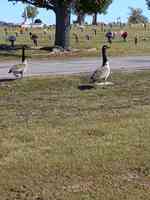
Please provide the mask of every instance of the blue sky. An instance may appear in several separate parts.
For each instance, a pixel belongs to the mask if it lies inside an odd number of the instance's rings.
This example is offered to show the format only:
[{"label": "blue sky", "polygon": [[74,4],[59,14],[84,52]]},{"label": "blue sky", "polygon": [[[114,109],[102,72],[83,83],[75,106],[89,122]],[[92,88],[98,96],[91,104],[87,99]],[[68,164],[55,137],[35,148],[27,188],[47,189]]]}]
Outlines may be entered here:
[{"label": "blue sky", "polygon": [[[101,21],[109,22],[116,21],[119,16],[123,22],[127,21],[127,19],[129,15],[129,7],[140,8],[143,10],[143,14],[150,20],[150,10],[148,10],[146,5],[145,0],[113,0],[113,2],[110,6],[108,10],[106,15],[102,15],[98,17],[98,20]],[[5,21],[10,22],[21,23],[23,20],[21,16],[24,8],[25,7],[22,3],[18,3],[14,5],[6,0],[2,0],[3,2],[0,7],[0,21]],[[55,24],[55,17],[52,11],[47,11],[44,9],[39,9],[39,13],[38,18],[42,19],[43,22],[47,24]],[[89,22],[91,21],[91,17],[86,17],[86,21]],[[75,16],[73,16],[72,19],[75,19]]]}]

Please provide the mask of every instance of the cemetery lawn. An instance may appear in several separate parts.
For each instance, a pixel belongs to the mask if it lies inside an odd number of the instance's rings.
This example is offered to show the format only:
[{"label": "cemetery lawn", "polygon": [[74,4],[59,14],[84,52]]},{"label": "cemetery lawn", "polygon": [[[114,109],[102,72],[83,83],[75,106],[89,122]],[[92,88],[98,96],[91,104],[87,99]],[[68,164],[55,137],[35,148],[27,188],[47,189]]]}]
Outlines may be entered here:
[{"label": "cemetery lawn", "polygon": [[[107,39],[105,37],[106,32],[112,30],[107,25],[105,32],[102,32],[100,26],[96,26],[97,32],[95,36],[93,30],[94,26],[86,26],[82,33],[77,27],[73,26],[70,33],[70,45],[73,50],[77,50],[69,53],[65,53],[51,54],[50,51],[50,47],[54,46],[55,32],[54,28],[49,29],[45,35],[44,33],[44,29],[29,29],[21,35],[18,28],[8,28],[8,35],[15,35],[16,31],[18,34],[15,44],[19,48],[22,44],[27,46],[30,48],[26,52],[27,57],[32,58],[52,58],[56,57],[57,59],[60,57],[66,58],[71,57],[87,57],[92,56],[90,57],[100,56],[101,50],[102,45],[107,43]],[[149,37],[150,24],[147,24],[147,31],[143,30],[143,26],[139,24],[132,27],[125,26],[120,28],[121,27],[114,26],[112,29],[113,32],[127,31],[129,35],[128,34],[127,42],[124,42],[123,39],[118,36],[113,40],[111,47],[108,52],[108,56],[117,56],[140,55],[149,55],[150,49],[150,35]],[[3,45],[10,45],[10,42],[6,40],[5,31],[4,33],[4,28],[0,27],[0,60],[16,58],[17,59],[22,55],[20,50],[14,51],[16,50],[4,50]],[[35,34],[37,34],[39,38],[37,47],[34,46],[30,38],[29,33],[30,31]],[[77,33],[80,41],[76,43],[74,33]],[[134,43],[134,38],[137,34],[138,38],[138,43],[136,46]],[[90,37],[90,40],[88,41],[84,38],[87,33]],[[51,37],[51,40],[48,38]]]},{"label": "cemetery lawn", "polygon": [[112,79],[115,85],[107,87],[97,87],[86,89],[80,84],[87,84],[88,76],[84,75],[72,76],[58,76],[25,78],[21,80],[12,81],[0,83],[0,192],[0,199],[5,200],[56,200],[79,200],[83,199],[90,200],[146,200],[150,199],[150,71],[142,71],[144,72],[127,73],[113,72]]}]

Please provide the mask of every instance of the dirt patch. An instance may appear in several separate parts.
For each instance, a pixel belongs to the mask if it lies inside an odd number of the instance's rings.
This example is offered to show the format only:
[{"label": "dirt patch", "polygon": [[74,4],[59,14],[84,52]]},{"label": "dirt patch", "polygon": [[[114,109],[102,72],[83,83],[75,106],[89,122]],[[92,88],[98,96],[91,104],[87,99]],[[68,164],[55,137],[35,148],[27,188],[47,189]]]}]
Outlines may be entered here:
[{"label": "dirt patch", "polygon": [[136,171],[132,172],[129,172],[125,175],[122,176],[123,181],[124,180],[132,183],[143,187],[149,189],[150,189],[150,176],[145,176],[141,174]]}]

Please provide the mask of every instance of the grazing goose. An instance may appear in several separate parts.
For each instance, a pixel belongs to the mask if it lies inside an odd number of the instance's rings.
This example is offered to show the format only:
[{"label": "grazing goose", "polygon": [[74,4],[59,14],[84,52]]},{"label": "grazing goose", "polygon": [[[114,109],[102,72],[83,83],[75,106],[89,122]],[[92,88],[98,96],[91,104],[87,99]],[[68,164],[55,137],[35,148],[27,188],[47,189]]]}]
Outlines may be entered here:
[{"label": "grazing goose", "polygon": [[102,81],[102,80],[106,81],[110,74],[110,70],[109,63],[107,58],[106,51],[106,50],[111,47],[106,46],[108,45],[103,45],[102,50],[102,66],[95,71],[94,72],[90,78],[90,82],[93,83],[95,83],[97,81]]},{"label": "grazing goose", "polygon": [[13,75],[17,78],[22,78],[24,73],[27,71],[28,64],[26,59],[25,58],[25,49],[23,46],[22,51],[22,63],[16,64],[14,65],[10,68],[8,73],[13,73]]}]

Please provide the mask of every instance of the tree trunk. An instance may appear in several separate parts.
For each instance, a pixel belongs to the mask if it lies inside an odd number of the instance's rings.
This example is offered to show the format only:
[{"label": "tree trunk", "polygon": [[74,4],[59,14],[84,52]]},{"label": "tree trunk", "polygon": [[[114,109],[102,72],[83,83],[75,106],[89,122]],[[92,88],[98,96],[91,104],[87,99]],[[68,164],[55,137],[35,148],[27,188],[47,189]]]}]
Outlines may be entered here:
[{"label": "tree trunk", "polygon": [[78,13],[77,18],[77,23],[80,25],[84,24],[85,16],[83,13]]},{"label": "tree trunk", "polygon": [[63,5],[59,5],[61,6],[57,6],[55,10],[56,18],[56,24],[55,41],[55,45],[58,46],[62,47],[64,49],[68,49],[69,47],[70,30],[70,18],[71,12],[70,8],[67,8]]},{"label": "tree trunk", "polygon": [[97,13],[94,13],[92,23],[92,25],[97,25]]}]

